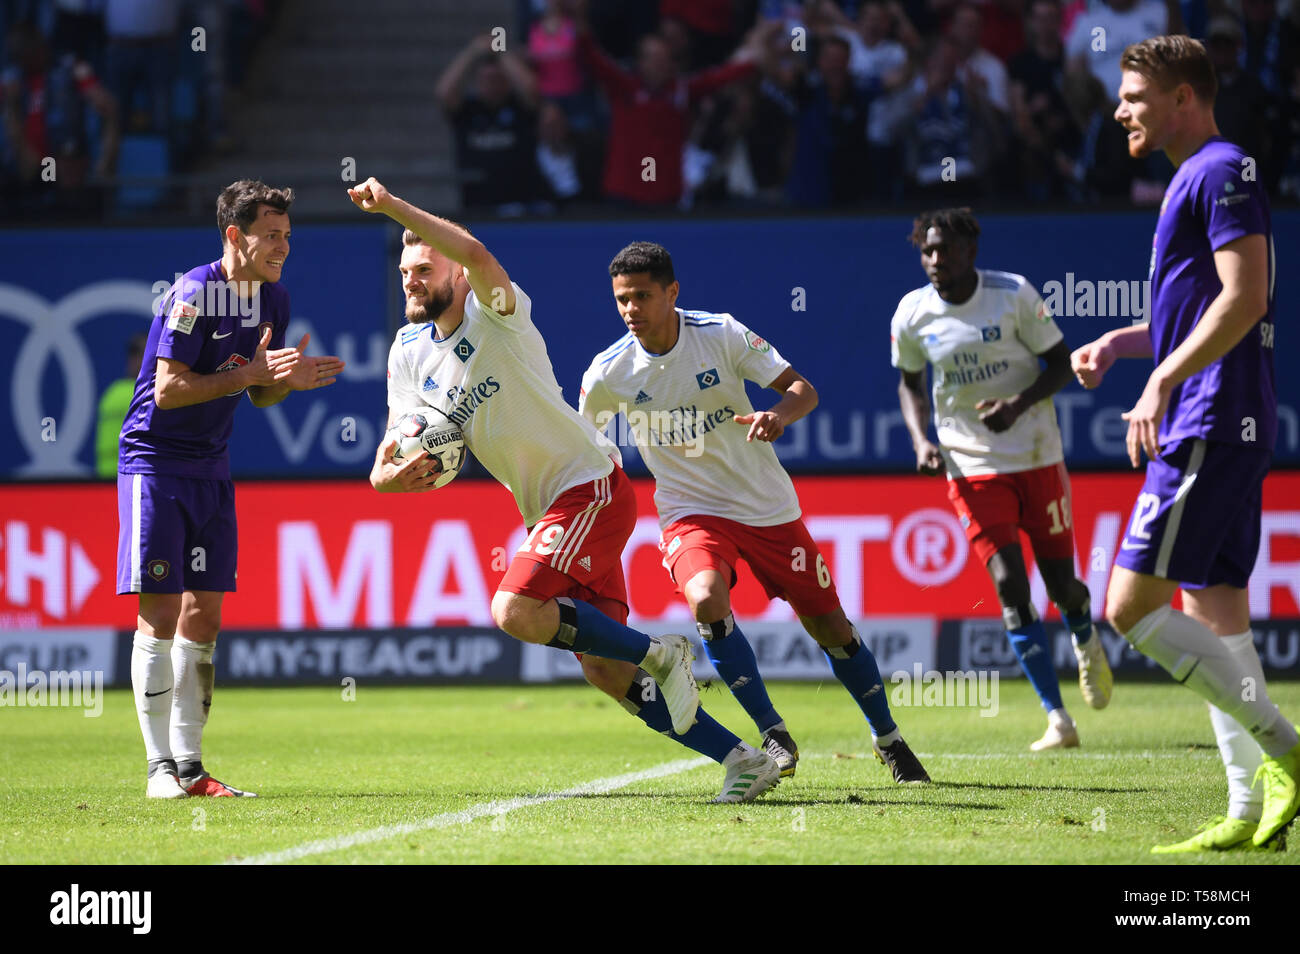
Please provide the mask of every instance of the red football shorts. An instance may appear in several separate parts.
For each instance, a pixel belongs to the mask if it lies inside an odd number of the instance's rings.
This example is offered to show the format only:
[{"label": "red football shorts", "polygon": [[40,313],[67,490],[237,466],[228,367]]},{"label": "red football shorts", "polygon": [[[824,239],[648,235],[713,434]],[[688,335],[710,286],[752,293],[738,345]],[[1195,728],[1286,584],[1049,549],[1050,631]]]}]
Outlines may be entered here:
[{"label": "red football shorts", "polygon": [[616,466],[608,476],[570,488],[559,496],[533,527],[512,560],[498,589],[544,601],[559,596],[583,600],[624,625],[628,617],[628,601],[621,556],[637,520],[637,507],[632,485],[620,467]]},{"label": "red football shorts", "polygon": [[786,599],[800,617],[815,617],[834,612],[840,605],[835,586],[823,557],[801,519],[775,526],[755,527],[717,516],[691,515],[671,524],[662,531],[660,546],[664,564],[679,589],[701,570],[712,569],[724,574],[732,587],[737,581],[735,569],[738,559],[744,559],[770,599]]},{"label": "red football shorts", "polygon": [[1039,560],[1074,559],[1074,545],[1071,524],[1071,503],[1068,477],[1063,462],[1039,468],[1012,473],[980,475],[964,478],[949,479],[948,495],[970,542],[982,563],[986,564],[999,549],[1019,542],[1022,529],[1031,541],[1035,558]]}]

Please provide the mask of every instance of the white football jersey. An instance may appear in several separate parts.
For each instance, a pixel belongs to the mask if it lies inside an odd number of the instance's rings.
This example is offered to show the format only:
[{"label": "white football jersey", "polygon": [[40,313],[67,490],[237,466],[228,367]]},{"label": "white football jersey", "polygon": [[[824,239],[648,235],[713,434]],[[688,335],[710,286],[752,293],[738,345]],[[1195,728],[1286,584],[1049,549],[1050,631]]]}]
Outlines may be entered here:
[{"label": "white football jersey", "polygon": [[794,487],[770,443],[745,440],[749,426],[733,422],[733,417],[754,411],[743,386],[746,379],[767,387],[790,366],[773,346],[728,315],[678,309],[679,337],[673,348],[664,355],[649,354],[630,332],[594,359],[584,376],[578,408],[597,427],[604,428],[620,413],[624,416],[644,461],[656,479],[655,500],[662,527],[689,515],[719,516],[753,526],[771,526],[799,519],[800,509]]},{"label": "white football jersey", "polygon": [[451,336],[438,340],[434,323],[410,324],[400,330],[390,350],[388,366],[388,407],[402,413],[426,405],[445,412],[463,431],[467,447],[491,474],[511,491],[526,525],[533,526],[565,490],[610,474],[616,461],[622,462],[618,448],[563,400],[542,336],[531,320],[531,301],[518,285],[512,283],[517,298],[513,315],[503,317],[478,301],[472,291],[465,300],[464,320]]},{"label": "white football jersey", "polygon": [[973,296],[961,305],[945,302],[929,284],[904,295],[891,322],[891,362],[898,369],[916,373],[933,364],[932,400],[938,440],[945,453],[949,477],[1018,472],[1062,462],[1063,453],[1054,405],[1049,397],[1025,411],[1008,431],[995,435],[981,421],[976,405],[984,399],[1009,398],[1021,392],[1041,375],[1038,356],[1064,339],[1045,303],[1024,276],[991,270],[977,270],[978,282]]}]

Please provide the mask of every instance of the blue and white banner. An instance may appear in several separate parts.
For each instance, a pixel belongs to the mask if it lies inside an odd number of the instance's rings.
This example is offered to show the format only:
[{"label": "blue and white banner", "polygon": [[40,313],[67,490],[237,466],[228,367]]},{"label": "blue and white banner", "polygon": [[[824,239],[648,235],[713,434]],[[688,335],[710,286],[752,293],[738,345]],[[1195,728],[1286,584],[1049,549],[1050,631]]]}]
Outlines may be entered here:
[{"label": "blue and white banner", "polygon": [[[583,223],[495,223],[474,229],[530,297],[559,382],[571,403],[590,358],[624,333],[607,277],[608,262],[630,240],[658,240],[674,255],[682,307],[730,313],[775,345],[819,390],[820,406],[775,445],[791,472],[910,470],[915,462],[897,404],[897,373],[889,366],[888,325],[900,297],[925,282],[906,217],[865,219],[789,219]],[[153,300],[177,274],[220,255],[216,229],[0,232],[0,479],[92,477],[95,412],[100,394],[123,372],[126,340],[147,325]],[[298,226],[283,280],[292,302],[291,342],[310,330],[312,353],[339,353],[349,364],[338,384],[262,411],[246,403],[238,412],[230,449],[236,477],[366,476],[385,415],[386,352],[402,316],[394,228],[369,221],[349,226]],[[1149,296],[1145,285],[1155,213],[1099,215],[984,216],[977,266],[1025,274],[1048,301],[1071,348],[1142,316]],[[1123,414],[1139,397],[1151,362],[1120,361],[1099,390],[1087,393],[1072,383],[1055,398],[1069,466],[1125,467]],[[1300,376],[1279,374],[1280,427],[1276,464],[1300,466]],[[1287,331],[1300,295],[1284,275],[1276,289],[1278,369],[1298,347]],[[1300,247],[1300,212],[1273,216],[1277,248]],[[752,386],[756,407],[770,407],[777,395]],[[634,450],[628,452],[629,470],[640,472]]]}]

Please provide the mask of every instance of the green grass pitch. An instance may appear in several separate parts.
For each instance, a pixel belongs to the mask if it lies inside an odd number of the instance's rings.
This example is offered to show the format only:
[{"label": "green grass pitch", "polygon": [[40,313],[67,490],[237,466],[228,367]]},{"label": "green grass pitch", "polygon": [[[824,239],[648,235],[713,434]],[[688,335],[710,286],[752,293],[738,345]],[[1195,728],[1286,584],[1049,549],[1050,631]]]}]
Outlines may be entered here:
[{"label": "green grass pitch", "polygon": [[[219,863],[237,860],[293,860],[302,863],[1093,863],[1297,863],[1300,845],[1280,850],[1152,859],[1150,845],[1181,839],[1226,806],[1226,785],[1204,705],[1173,684],[1119,684],[1109,709],[1092,712],[1065,686],[1084,744],[1070,753],[1036,755],[1026,748],[1046,723],[1026,683],[1002,682],[999,715],[983,719],[974,708],[895,708],[895,716],[936,782],[929,786],[895,786],[872,757],[865,724],[838,684],[775,684],[771,694],[803,750],[798,774],[752,805],[708,805],[721,786],[722,770],[711,763],[638,781],[608,783],[604,792],[544,801],[530,799],[680,761],[694,754],[655,734],[587,686],[490,688],[357,688],[355,701],[344,701],[341,689],[218,689],[205,741],[205,763],[218,777],[261,794],[261,799],[145,800],[144,758],[129,692],[110,691],[100,718],[85,718],[80,709],[0,708],[0,863]],[[703,698],[714,716],[755,742],[756,733],[730,695],[714,687]],[[1271,694],[1288,714],[1300,712],[1300,683],[1279,683]]]}]

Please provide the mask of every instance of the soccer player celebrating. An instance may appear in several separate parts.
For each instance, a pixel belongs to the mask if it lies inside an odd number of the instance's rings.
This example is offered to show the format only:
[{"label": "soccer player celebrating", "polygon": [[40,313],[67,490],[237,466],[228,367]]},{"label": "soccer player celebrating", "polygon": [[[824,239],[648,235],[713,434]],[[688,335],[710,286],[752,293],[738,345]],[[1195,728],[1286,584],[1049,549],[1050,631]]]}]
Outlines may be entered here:
[{"label": "soccer player celebrating", "polygon": [[289,249],[291,192],[246,179],[227,186],[216,202],[223,249],[220,260],[191,269],[163,295],[150,329],[131,404],[121,431],[118,486],[119,510],[118,594],[138,594],[138,619],[131,659],[132,684],[148,761],[148,797],[251,796],[208,775],[201,760],[201,740],[212,700],[214,652],[224,594],[235,590],[237,554],[236,514],[227,447],[236,408],[245,390],[255,405],[265,407],[281,402],[291,390],[308,390],[332,384],[345,365],[338,358],[305,356],[308,335],[295,347],[282,347],[290,315],[288,295],[279,282]]},{"label": "soccer player celebrating", "polygon": [[[1134,468],[1148,455],[1145,479],[1110,577],[1105,611],[1113,626],[1142,652],[1207,701],[1229,781],[1229,811],[1186,842],[1154,848],[1156,853],[1230,849],[1247,844],[1264,845],[1294,817],[1300,797],[1300,737],[1271,701],[1251,634],[1247,586],[1260,540],[1263,484],[1278,429],[1273,360],[1275,262],[1268,204],[1251,156],[1219,136],[1213,110],[1218,85],[1204,47],[1186,36],[1160,36],[1126,47],[1115,117],[1128,132],[1129,152],[1138,159],[1161,149],[1176,168],[1157,220],[1150,267],[1151,307],[1147,322],[1108,333],[1072,354],[1072,367],[1084,387],[1096,387],[1117,357],[1153,357],[1156,366],[1136,404],[1128,413],[1127,449]],[[1182,612],[1169,604],[1181,587]]]},{"label": "soccer player celebrating", "polygon": [[[688,603],[711,660],[762,734],[765,750],[776,759],[784,776],[795,773],[799,751],[768,696],[751,647],[734,621],[729,596],[739,559],[745,559],[769,596],[785,598],[829,658],[832,670],[867,716],[879,756],[898,782],[926,782],[930,780],[893,721],[875,658],[844,613],[825,561],[802,521],[796,492],[770,444],[817,405],[816,392],[770,344],[729,315],[675,308],[679,290],[669,252],[660,245],[639,241],[624,248],[610,264],[613,292],[628,333],[594,359],[584,377],[579,406],[585,418],[604,426],[622,411],[655,478],[664,565]],[[744,390],[747,378],[783,395],[770,410],[754,411]]]},{"label": "soccer player celebrating", "polygon": [[[1069,352],[1049,311],[1030,283],[1021,275],[974,268],[980,227],[968,208],[930,211],[916,218],[911,237],[931,284],[904,295],[891,323],[891,361],[900,370],[899,401],[916,453],[918,472],[933,475],[948,471],[949,496],[973,548],[993,580],[1013,650],[1048,714],[1047,732],[1030,746],[1034,751],[1078,746],[1078,732],[1062,700],[1046,632],[1031,602],[1030,587],[1019,540],[1021,529],[1029,536],[1048,593],[1071,630],[1084,699],[1095,709],[1108,705],[1113,677],[1092,621],[1088,587],[1075,576],[1069,485],[1052,397],[1070,378]],[[928,440],[929,404],[925,387],[926,362],[934,367],[933,398],[938,445]]]},{"label": "soccer player celebrating", "polygon": [[[530,299],[488,250],[463,227],[413,207],[372,178],[348,192],[355,205],[368,212],[382,212],[405,227],[400,271],[406,298],[407,327],[400,330],[389,355],[389,426],[406,412],[426,405],[461,420],[466,444],[487,470],[511,491],[529,532],[494,596],[491,609],[495,624],[516,639],[580,653],[586,677],[658,731],[675,733],[683,744],[709,755],[728,769],[721,801],[749,801],[779,781],[779,768],[766,754],[743,743],[700,710],[689,642],[681,635],[652,637],[625,626],[629,608],[620,555],[636,523],[636,497],[619,463],[619,450],[563,400],[541,335],[532,319]],[[378,450],[370,482],[380,492],[418,492],[432,489],[441,469],[424,454],[395,461],[393,441],[385,440]]]}]

